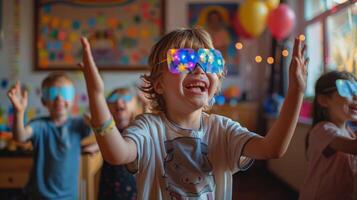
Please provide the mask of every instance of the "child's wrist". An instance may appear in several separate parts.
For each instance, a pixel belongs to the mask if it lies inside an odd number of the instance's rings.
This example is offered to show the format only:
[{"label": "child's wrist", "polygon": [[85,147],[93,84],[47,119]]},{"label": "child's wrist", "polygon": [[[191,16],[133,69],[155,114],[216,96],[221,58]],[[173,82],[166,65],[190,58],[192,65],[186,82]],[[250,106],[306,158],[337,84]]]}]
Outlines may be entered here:
[{"label": "child's wrist", "polygon": [[18,116],[24,116],[25,114],[25,109],[21,110],[23,109],[20,110],[16,109],[15,110],[14,114]]},{"label": "child's wrist", "polygon": [[103,122],[103,124],[99,126],[93,126],[93,124],[91,124],[92,130],[93,128],[94,133],[99,135],[104,136],[111,132],[112,130],[115,126],[116,125],[115,122],[112,117]]},{"label": "child's wrist", "polygon": [[299,87],[289,86],[288,91],[288,93],[290,93],[294,95],[294,96],[301,97],[299,96],[303,97],[305,93],[304,91],[305,90]]}]

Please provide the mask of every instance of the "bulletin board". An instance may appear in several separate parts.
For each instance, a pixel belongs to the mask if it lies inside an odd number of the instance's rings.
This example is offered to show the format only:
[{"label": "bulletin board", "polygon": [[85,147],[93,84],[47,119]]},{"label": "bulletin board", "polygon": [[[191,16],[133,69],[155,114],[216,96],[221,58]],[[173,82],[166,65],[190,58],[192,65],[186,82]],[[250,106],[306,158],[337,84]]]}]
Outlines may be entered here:
[{"label": "bulletin board", "polygon": [[59,70],[78,69],[77,64],[82,60],[82,50],[80,40],[80,36],[86,36],[90,41],[94,58],[99,69],[108,70],[144,70],[148,69],[147,63],[150,50],[155,43],[161,36],[164,32],[164,0],[53,0],[35,0],[35,64],[35,70]]}]

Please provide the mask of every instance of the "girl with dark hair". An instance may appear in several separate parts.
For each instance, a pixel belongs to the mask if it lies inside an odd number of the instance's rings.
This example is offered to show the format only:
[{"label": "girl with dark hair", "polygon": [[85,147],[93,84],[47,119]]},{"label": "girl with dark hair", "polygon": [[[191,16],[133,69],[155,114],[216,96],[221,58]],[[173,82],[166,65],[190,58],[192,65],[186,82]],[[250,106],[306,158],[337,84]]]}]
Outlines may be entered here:
[{"label": "girl with dark hair", "polygon": [[315,97],[313,105],[313,125],[307,136],[306,143],[307,155],[309,164],[308,173],[300,193],[300,200],[307,200],[314,199],[335,200],[340,199],[349,200],[356,199],[356,192],[354,184],[356,178],[357,166],[357,139],[356,135],[348,125],[348,121],[357,119],[357,86],[356,79],[352,73],[332,71],[321,76],[316,83],[315,88]]}]

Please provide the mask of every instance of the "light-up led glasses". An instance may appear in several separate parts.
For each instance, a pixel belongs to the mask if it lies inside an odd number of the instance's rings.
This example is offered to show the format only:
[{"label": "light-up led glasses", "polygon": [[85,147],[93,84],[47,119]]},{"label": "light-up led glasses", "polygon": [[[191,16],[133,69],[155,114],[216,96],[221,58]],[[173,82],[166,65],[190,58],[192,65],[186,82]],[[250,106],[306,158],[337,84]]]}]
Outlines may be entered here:
[{"label": "light-up led glasses", "polygon": [[129,94],[121,95],[117,93],[114,93],[108,97],[107,100],[108,103],[114,103],[118,101],[120,99],[121,99],[125,102],[127,103],[131,101],[133,99],[133,95]]},{"label": "light-up led glasses", "polygon": [[214,73],[219,74],[224,71],[224,60],[220,51],[213,49],[203,49],[201,48],[196,51],[194,49],[184,48],[178,49],[169,49],[167,53],[167,60],[168,68],[170,72],[175,74],[184,73],[189,73],[194,70],[197,64],[202,68],[204,72],[209,73]]},{"label": "light-up led glasses", "polygon": [[348,80],[339,79],[334,83],[336,83],[336,87],[338,92],[340,96],[347,98],[352,99],[354,95],[357,95],[357,82]]},{"label": "light-up led glasses", "polygon": [[59,96],[60,96],[66,101],[74,101],[75,91],[73,86],[64,86],[62,87],[52,87],[44,88],[43,91],[43,99],[47,101],[53,101]]}]

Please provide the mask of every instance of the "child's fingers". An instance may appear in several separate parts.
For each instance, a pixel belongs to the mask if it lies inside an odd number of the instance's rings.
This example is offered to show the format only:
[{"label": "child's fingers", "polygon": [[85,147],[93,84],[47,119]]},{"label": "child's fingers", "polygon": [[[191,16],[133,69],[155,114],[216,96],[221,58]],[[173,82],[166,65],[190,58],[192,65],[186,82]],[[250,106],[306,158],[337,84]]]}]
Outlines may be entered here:
[{"label": "child's fingers", "polygon": [[307,57],[304,63],[304,65],[307,71],[308,68],[308,65],[310,61],[310,60],[309,56],[308,59]]},{"label": "child's fingers", "polygon": [[297,57],[294,57],[294,59],[295,65],[294,65],[296,69],[298,65],[299,67],[300,61]]},{"label": "child's fingers", "polygon": [[291,75],[295,74],[297,70],[297,66],[298,60],[296,57],[292,57],[291,63],[290,64],[289,71],[290,75]]},{"label": "child's fingers", "polygon": [[27,101],[28,97],[28,93],[25,89],[25,91],[22,91],[22,95],[23,99]]},{"label": "child's fingers", "polygon": [[15,86],[15,87],[17,91],[21,91],[20,82],[21,81],[16,81]]},{"label": "child's fingers", "polygon": [[91,117],[89,113],[84,113],[83,116],[83,118],[86,124],[90,125],[91,123]]},{"label": "child's fingers", "polygon": [[304,64],[306,65],[304,66],[308,66],[310,59],[311,58],[307,57]]},{"label": "child's fingers", "polygon": [[300,48],[300,42],[299,38],[296,37],[294,41],[293,54],[293,56],[298,56]]},{"label": "child's fingers", "polygon": [[84,59],[88,59],[89,58],[90,50],[90,46],[88,41],[86,37],[81,37],[81,42],[83,50],[83,57]]},{"label": "child's fingers", "polygon": [[308,45],[304,44],[303,45],[301,52],[301,56],[304,56],[306,52],[307,46]]},{"label": "child's fingers", "polygon": [[16,88],[15,87],[11,88],[8,92],[8,96],[12,98],[16,95]]},{"label": "child's fingers", "polygon": [[13,102],[13,105],[16,101],[16,97],[15,99],[16,96],[16,93],[12,90],[13,91],[9,91],[7,94],[12,104]]},{"label": "child's fingers", "polygon": [[85,51],[90,50],[90,46],[87,38],[85,37],[81,37],[81,40],[80,38],[82,46]]},{"label": "child's fingers", "polygon": [[95,64],[91,50],[90,45],[90,43],[89,43],[87,38],[86,37],[82,37],[81,40],[82,45],[83,49],[83,62],[85,62],[81,65],[83,66],[90,65],[95,66]]},{"label": "child's fingers", "polygon": [[16,83],[13,85],[12,85],[8,91],[8,93],[13,90],[14,90],[15,87],[16,89]]},{"label": "child's fingers", "polygon": [[82,37],[81,40],[82,46],[84,51],[84,55],[89,58],[92,57],[91,54],[91,50],[90,45],[86,37]]},{"label": "child's fingers", "polygon": [[7,94],[10,99],[12,100],[13,96],[13,91],[11,90],[9,90]]}]

